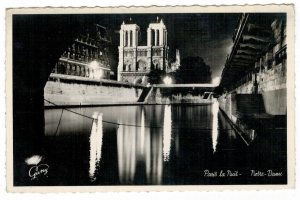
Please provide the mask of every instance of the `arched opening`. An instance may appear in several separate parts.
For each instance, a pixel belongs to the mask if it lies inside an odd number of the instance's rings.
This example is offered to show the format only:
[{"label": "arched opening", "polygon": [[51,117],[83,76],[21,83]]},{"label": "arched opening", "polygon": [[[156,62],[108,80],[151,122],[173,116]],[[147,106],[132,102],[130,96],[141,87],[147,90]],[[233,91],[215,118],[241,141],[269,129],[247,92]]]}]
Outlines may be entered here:
[{"label": "arched opening", "polygon": [[134,32],[130,31],[130,42],[129,46],[132,47],[133,45],[133,33]]},{"label": "arched opening", "polygon": [[141,77],[139,78],[137,78],[134,83],[137,84],[142,84],[143,80]]},{"label": "arched opening", "polygon": [[66,72],[66,67],[65,63],[61,63],[59,62],[58,64],[57,73],[61,74],[65,74]]},{"label": "arched opening", "polygon": [[126,71],[131,71],[131,64],[128,64],[127,67]]},{"label": "arched opening", "polygon": [[79,65],[77,65],[76,70],[76,74],[74,75],[79,76],[80,76],[80,74],[81,70]]},{"label": "arched opening", "polygon": [[88,67],[85,71],[85,76],[88,77],[89,77],[90,71],[90,69]]},{"label": "arched opening", "polygon": [[76,75],[76,65],[71,65],[71,75]]},{"label": "arched opening", "polygon": [[158,68],[159,70],[160,64],[159,66],[159,61],[158,60],[154,60],[153,63],[153,69],[157,70]]},{"label": "arched opening", "polygon": [[145,71],[147,66],[146,62],[143,60],[139,60],[137,63],[136,71]]},{"label": "arched opening", "polygon": [[81,76],[85,77],[83,76],[85,76],[85,67],[83,65],[81,68]]},{"label": "arched opening", "polygon": [[156,46],[159,46],[160,42],[160,38],[159,35],[160,31],[158,30],[156,30],[157,43]]},{"label": "arched opening", "polygon": [[[12,16],[12,56],[11,58],[13,65],[11,69],[13,78],[13,83],[11,83],[13,128],[13,149],[12,149],[14,161],[14,186],[32,184],[28,177],[28,174],[24,173],[25,159],[33,155],[41,155],[44,151],[45,126],[44,109],[44,87],[53,69],[66,49],[72,45],[79,34],[86,33],[87,28],[93,27],[99,21],[92,17],[85,15],[74,15],[70,14],[60,15],[25,15],[20,14]],[[70,72],[72,66],[60,63],[58,67],[61,73],[65,74]],[[67,51],[67,57],[75,57],[75,52]]]},{"label": "arched opening", "polygon": [[128,31],[125,31],[125,41],[124,39],[125,43],[124,46],[128,46]]},{"label": "arched opening", "polygon": [[151,30],[151,45],[154,46],[155,46],[155,30]]},{"label": "arched opening", "polygon": [[65,74],[69,75],[70,73],[70,64],[68,63],[67,65]]}]

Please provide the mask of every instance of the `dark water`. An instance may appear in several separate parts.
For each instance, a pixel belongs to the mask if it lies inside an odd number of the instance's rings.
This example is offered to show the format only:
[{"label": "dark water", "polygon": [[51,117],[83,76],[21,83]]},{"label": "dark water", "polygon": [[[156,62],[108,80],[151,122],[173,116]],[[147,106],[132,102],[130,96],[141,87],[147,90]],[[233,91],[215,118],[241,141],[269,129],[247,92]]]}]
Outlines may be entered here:
[{"label": "dark water", "polygon": [[[278,131],[271,134],[264,133],[258,135],[253,144],[247,146],[241,138],[231,127],[227,120],[219,109],[218,103],[212,105],[200,106],[172,106],[168,105],[126,106],[82,108],[71,109],[81,114],[92,117],[96,111],[104,115],[97,122],[67,111],[63,112],[59,127],[58,124],[62,109],[45,110],[46,138],[46,162],[50,166],[48,176],[44,181],[44,185],[151,185],[164,184],[168,185],[199,184],[269,184],[286,183],[286,136]],[[281,172],[282,176],[270,177],[258,177],[251,174],[252,170],[266,172],[270,170]],[[212,175],[217,172],[216,178]],[[224,172],[225,176],[219,176]]]}]

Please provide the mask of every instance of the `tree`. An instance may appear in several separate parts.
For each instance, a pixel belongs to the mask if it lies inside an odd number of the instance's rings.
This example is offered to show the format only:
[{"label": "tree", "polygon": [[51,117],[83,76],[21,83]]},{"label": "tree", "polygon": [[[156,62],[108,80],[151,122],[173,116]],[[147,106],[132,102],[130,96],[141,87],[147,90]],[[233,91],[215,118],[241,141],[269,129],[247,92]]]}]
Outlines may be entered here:
[{"label": "tree", "polygon": [[174,77],[176,81],[176,83],[210,83],[211,81],[211,75],[210,66],[205,63],[202,57],[186,57],[181,61],[181,65],[177,71],[176,72]]},{"label": "tree", "polygon": [[148,82],[151,84],[159,84],[163,83],[163,79],[166,73],[165,72],[165,71],[158,69],[152,69],[148,75],[147,74],[148,78]]}]

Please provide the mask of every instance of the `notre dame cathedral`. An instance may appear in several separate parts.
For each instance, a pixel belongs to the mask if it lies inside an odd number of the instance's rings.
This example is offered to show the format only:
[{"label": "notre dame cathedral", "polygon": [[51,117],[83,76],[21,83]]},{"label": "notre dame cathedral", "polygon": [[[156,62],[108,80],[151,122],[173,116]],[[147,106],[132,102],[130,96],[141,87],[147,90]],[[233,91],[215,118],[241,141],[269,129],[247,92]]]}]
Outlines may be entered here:
[{"label": "notre dame cathedral", "polygon": [[149,24],[147,31],[147,46],[139,46],[139,41],[138,37],[140,30],[139,26],[136,24],[131,22],[127,23],[123,22],[121,26],[120,33],[119,57],[118,72],[118,81],[143,84],[147,84],[147,74],[153,69],[158,69],[162,70],[167,71],[171,70],[168,63],[168,52],[169,48],[167,42],[167,30],[165,25],[162,19],[157,18],[156,22]]}]

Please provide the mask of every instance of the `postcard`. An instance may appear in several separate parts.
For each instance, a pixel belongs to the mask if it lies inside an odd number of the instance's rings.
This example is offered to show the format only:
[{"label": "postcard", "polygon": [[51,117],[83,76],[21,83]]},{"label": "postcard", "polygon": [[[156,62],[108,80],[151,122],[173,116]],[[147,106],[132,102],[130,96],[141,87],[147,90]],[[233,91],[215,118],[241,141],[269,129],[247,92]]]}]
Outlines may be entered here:
[{"label": "postcard", "polygon": [[85,192],[108,191],[184,191],[284,189],[295,187],[295,173],[294,66],[295,54],[294,5],[235,5],[231,6],[178,6],[65,8],[12,8],[6,10],[6,78],[7,112],[7,191],[12,192]]}]

